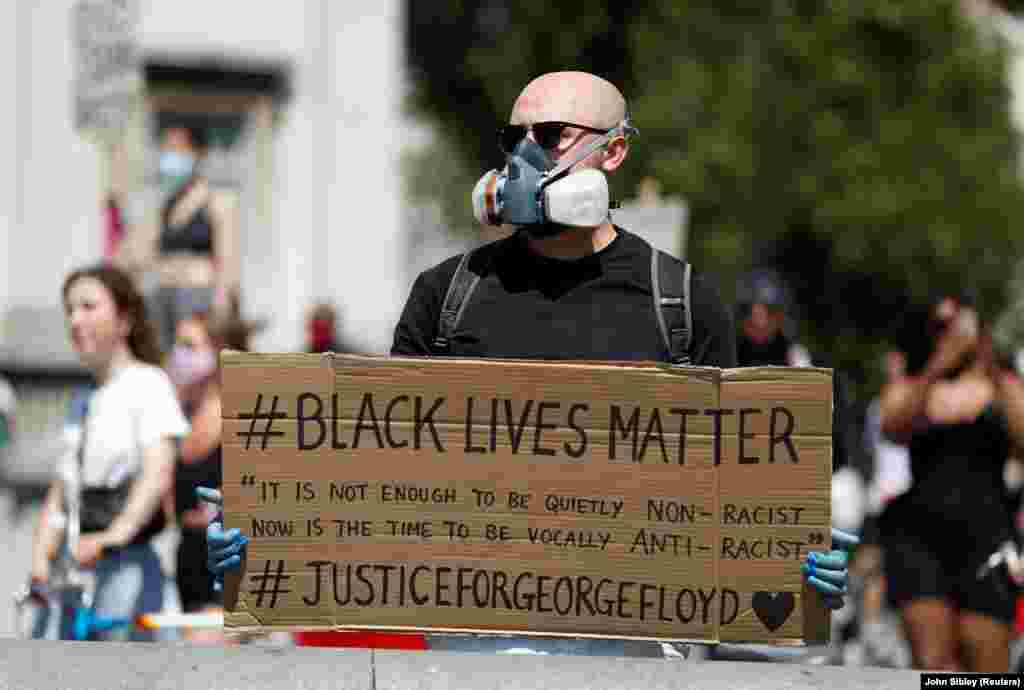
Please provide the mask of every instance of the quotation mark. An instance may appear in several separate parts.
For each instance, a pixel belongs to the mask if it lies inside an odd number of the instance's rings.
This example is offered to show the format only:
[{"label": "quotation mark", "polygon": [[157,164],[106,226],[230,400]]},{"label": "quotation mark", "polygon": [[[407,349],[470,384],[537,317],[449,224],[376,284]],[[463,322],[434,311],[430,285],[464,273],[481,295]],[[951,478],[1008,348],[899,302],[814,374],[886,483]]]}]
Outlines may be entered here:
[{"label": "quotation mark", "polygon": [[[250,576],[251,581],[259,585],[259,589],[250,590],[249,593],[257,596],[256,608],[263,607],[265,596],[270,595],[269,608],[275,608],[279,594],[288,594],[291,590],[281,588],[282,581],[290,580],[292,576],[284,574],[284,560],[278,560],[275,573],[271,573],[271,561],[267,560],[262,575],[258,574]],[[272,580],[272,586],[268,585]]]},{"label": "quotation mark", "polygon": [[251,486],[255,486],[256,480],[255,475],[243,475],[241,481],[241,486],[244,487]]},{"label": "quotation mark", "polygon": [[819,546],[824,544],[825,539],[823,533],[817,532],[815,533],[811,533],[808,538],[808,543],[813,546]]},{"label": "quotation mark", "polygon": [[[258,394],[256,404],[252,413],[240,413],[238,418],[251,420],[248,431],[237,431],[238,436],[246,439],[245,449],[249,451],[253,436],[260,437],[261,441],[261,450],[266,450],[268,438],[284,436],[284,432],[271,430],[275,419],[286,418],[286,413],[277,411],[279,396],[273,395],[271,406],[269,411],[264,412],[262,408],[262,394]],[[266,420],[266,424],[262,432],[256,430],[257,421]]]}]

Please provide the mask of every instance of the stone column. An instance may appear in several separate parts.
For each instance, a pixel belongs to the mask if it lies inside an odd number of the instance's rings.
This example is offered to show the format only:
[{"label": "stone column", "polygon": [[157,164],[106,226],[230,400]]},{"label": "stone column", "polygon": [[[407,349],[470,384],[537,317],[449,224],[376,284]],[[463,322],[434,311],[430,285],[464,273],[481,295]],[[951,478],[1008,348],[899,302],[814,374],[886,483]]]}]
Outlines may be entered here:
[{"label": "stone column", "polygon": [[11,295],[10,279],[11,249],[10,237],[18,231],[22,202],[22,178],[20,174],[26,152],[19,144],[19,130],[27,114],[27,108],[21,100],[28,85],[28,75],[20,72],[25,68],[25,55],[28,49],[28,37],[20,34],[19,29],[23,24],[23,15],[27,15],[30,9],[26,3],[0,3],[0,82],[6,85],[8,107],[0,110],[0,151],[8,152],[0,160],[0,348],[5,341],[4,322]]},{"label": "stone column", "polygon": [[403,212],[400,154],[404,139],[401,119],[402,69],[402,1],[385,0],[375,3],[331,4],[327,18],[331,50],[327,82],[330,110],[322,114],[334,125],[326,134],[328,149],[317,154],[331,156],[330,172],[316,183],[327,202],[326,223],[317,229],[320,240],[315,248],[329,258],[326,271],[328,293],[341,307],[345,336],[361,347],[380,353],[389,350],[394,327],[405,299]]}]

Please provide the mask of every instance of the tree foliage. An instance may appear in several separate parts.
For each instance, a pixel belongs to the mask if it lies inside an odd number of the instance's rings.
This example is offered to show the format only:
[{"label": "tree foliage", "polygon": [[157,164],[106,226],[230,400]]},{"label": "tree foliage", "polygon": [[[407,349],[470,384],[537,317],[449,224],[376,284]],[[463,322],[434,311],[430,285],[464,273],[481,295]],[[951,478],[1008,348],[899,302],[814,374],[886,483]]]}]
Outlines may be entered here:
[{"label": "tree foliage", "polygon": [[1005,10],[1016,15],[1024,14],[1024,1],[1020,0],[999,0],[993,3],[993,4],[1004,9]]},{"label": "tree foliage", "polygon": [[[501,162],[492,132],[505,120],[519,91],[533,77],[551,70],[582,69],[608,78],[625,92],[641,134],[612,186],[618,197],[628,196],[643,176],[654,175],[666,194],[684,197],[690,206],[688,256],[698,267],[716,273],[728,298],[739,274],[757,264],[779,267],[793,287],[802,313],[801,335],[832,364],[866,376],[891,335],[906,302],[970,281],[989,317],[1001,308],[1023,235],[1014,226],[1024,207],[1015,133],[1010,120],[1006,52],[998,38],[971,25],[953,0],[757,0],[623,3],[593,0],[581,8],[557,3],[513,3],[496,0],[409,3],[408,53],[415,80],[414,107],[434,120],[471,177]],[[469,186],[450,190],[449,213],[456,225],[469,214]]]}]

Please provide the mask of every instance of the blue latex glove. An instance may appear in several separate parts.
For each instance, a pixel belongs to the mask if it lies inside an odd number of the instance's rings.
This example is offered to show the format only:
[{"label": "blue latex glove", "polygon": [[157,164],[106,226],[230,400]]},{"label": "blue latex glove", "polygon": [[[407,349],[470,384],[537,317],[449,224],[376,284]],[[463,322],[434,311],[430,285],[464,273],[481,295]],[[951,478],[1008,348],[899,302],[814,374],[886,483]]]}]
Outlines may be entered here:
[{"label": "blue latex glove", "polygon": [[[207,528],[207,567],[215,577],[215,590],[219,591],[223,583],[223,573],[239,568],[244,557],[248,539],[236,527],[225,531],[223,527],[223,513],[220,509]],[[199,499],[222,507],[223,501],[220,491],[203,487],[197,487],[196,494]]]},{"label": "blue latex glove", "polygon": [[855,536],[833,528],[831,532],[833,550],[825,552],[819,551],[810,551],[801,569],[805,580],[822,594],[825,604],[831,609],[840,609],[844,604],[844,597],[847,592],[848,574],[848,549],[859,544],[860,540]]}]

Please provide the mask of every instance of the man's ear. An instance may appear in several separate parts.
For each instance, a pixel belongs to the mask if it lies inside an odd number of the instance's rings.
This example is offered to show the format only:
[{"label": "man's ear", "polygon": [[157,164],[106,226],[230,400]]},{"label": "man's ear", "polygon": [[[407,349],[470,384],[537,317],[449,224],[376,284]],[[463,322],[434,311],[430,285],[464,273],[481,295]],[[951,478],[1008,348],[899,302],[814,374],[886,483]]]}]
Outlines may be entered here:
[{"label": "man's ear", "polygon": [[605,173],[610,173],[616,170],[624,161],[628,153],[629,145],[624,137],[618,137],[610,142],[607,147],[605,157],[601,164],[601,168]]}]

